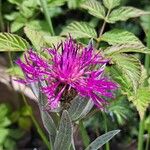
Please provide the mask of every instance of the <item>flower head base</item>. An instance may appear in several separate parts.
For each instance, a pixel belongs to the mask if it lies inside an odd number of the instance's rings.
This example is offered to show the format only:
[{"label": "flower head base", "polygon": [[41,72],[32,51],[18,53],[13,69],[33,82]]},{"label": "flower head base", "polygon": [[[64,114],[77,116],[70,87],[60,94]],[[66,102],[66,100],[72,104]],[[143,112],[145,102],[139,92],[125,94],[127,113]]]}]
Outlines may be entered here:
[{"label": "flower head base", "polygon": [[81,95],[81,96],[90,98],[98,108],[102,108],[107,102],[103,97],[113,98],[113,90],[117,89],[117,85],[104,76],[104,72],[105,66],[108,62],[108,60],[103,58],[101,54],[95,52],[91,42],[87,47],[82,47],[74,42],[74,40],[70,37],[63,42],[54,48],[48,48],[43,52],[48,54],[51,57],[48,59],[38,54],[31,49],[24,56],[24,62],[19,59],[18,58],[17,63],[21,68],[25,75],[25,79],[20,79],[19,81],[24,83],[29,84],[33,82],[44,82],[47,84],[41,87],[41,91],[45,94],[48,100],[48,103],[51,109],[57,108],[59,104],[67,101],[71,101],[77,94]]}]

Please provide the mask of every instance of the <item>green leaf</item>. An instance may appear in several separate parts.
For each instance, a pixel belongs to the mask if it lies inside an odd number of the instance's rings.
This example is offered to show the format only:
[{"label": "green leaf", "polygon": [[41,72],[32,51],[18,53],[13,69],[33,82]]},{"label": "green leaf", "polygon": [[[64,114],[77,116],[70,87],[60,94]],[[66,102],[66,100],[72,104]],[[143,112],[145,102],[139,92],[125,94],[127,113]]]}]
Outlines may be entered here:
[{"label": "green leaf", "polygon": [[140,46],[140,47],[144,47],[144,46],[140,40],[132,33],[125,30],[119,29],[114,29],[110,31],[109,31],[105,33],[104,33],[100,39],[101,40],[107,42],[111,45],[121,44],[132,45],[137,45],[137,47]]},{"label": "green leaf", "polygon": [[26,40],[19,36],[14,34],[7,33],[3,32],[5,33],[0,33],[0,51],[24,51],[28,49],[29,48],[29,44]]},{"label": "green leaf", "polygon": [[108,56],[120,53],[129,52],[135,52],[147,54],[150,54],[150,49],[148,49],[148,48],[141,45],[141,47],[137,47],[139,46],[135,44],[123,44],[119,45],[121,44],[118,44],[111,46],[105,49],[104,52],[105,55],[110,55]]},{"label": "green leaf", "polygon": [[49,135],[51,139],[52,143],[54,143],[55,135],[56,137],[56,132],[57,132],[55,124],[52,118],[48,112],[47,111],[43,111],[41,108],[40,113],[41,111],[41,116],[43,124],[45,128],[49,134]]},{"label": "green leaf", "polygon": [[71,120],[67,111],[65,110],[62,115],[59,127],[59,130],[56,136],[56,138],[54,144],[54,150],[68,150],[70,148],[73,136],[72,133],[73,135],[73,130]]},{"label": "green leaf", "polygon": [[141,65],[139,60],[135,57],[131,55],[115,54],[117,55],[112,55],[111,57],[113,62],[115,63],[119,70],[120,69],[122,71],[124,76],[132,83],[132,88],[133,86],[134,91],[136,91],[139,85],[139,83],[141,75]]},{"label": "green leaf", "polygon": [[130,101],[132,101],[136,108],[139,113],[141,119],[143,119],[144,114],[150,103],[150,88],[148,87],[140,87],[135,94],[132,95],[128,97]]},{"label": "green leaf", "polygon": [[0,127],[0,137],[1,135],[0,141],[0,145],[2,145],[9,134],[9,130],[7,129],[1,129]]},{"label": "green leaf", "polygon": [[111,66],[109,72],[110,70],[110,74],[113,80],[115,80],[120,86],[120,88],[123,93],[123,94],[127,94],[132,88],[132,84],[130,83],[128,79],[125,75],[123,71],[116,65],[113,65]]},{"label": "green leaf", "polygon": [[[86,99],[88,98],[84,98],[77,96],[76,96],[72,102],[70,107],[68,111],[68,112],[71,118],[71,120],[75,121],[76,120],[81,119],[79,118],[83,117],[83,113],[85,113],[85,110],[88,110],[88,112],[91,110],[93,105],[89,102],[91,100]],[[85,115],[88,113],[84,114]],[[90,103],[90,105],[88,104]]]},{"label": "green leaf", "polygon": [[81,6],[81,8],[88,10],[89,13],[94,16],[98,18],[103,19],[105,18],[105,9],[101,3],[96,0],[86,0]]},{"label": "green leaf", "polygon": [[119,130],[114,130],[109,132],[105,134],[104,134],[101,136],[95,139],[85,150],[97,150],[110,140],[117,134],[121,131]]},{"label": "green leaf", "polygon": [[61,33],[61,35],[67,35],[72,34],[70,35],[74,38],[96,38],[97,36],[95,29],[86,22],[79,22],[75,21],[71,23],[65,28],[63,30]]},{"label": "green leaf", "polygon": [[112,11],[109,16],[107,20],[106,21],[110,23],[114,23],[118,21],[125,21],[129,19],[129,18],[133,18],[138,17],[143,15],[147,15],[150,14],[150,12],[148,12],[132,7],[122,7],[118,8]]},{"label": "green leaf", "polygon": [[18,66],[14,66],[12,67],[7,69],[7,73],[13,76],[24,77],[24,75],[20,67]]},{"label": "green leaf", "polygon": [[120,0],[103,0],[103,2],[104,6],[110,10],[120,5]]},{"label": "green leaf", "polygon": [[28,27],[25,27],[24,30],[25,33],[27,37],[28,37],[35,48],[35,49],[39,51],[40,50],[42,50],[40,49],[46,45],[46,44],[44,40],[43,41],[43,36],[46,34],[43,32],[37,31],[32,29]]},{"label": "green leaf", "polygon": [[104,52],[105,54],[110,55],[118,53],[127,52],[135,52],[146,53],[150,53],[150,49],[149,49],[143,45],[143,43],[132,33],[125,30],[118,29],[114,29],[112,30],[107,32],[103,34],[101,38],[99,39],[106,42],[113,46],[107,48]]},{"label": "green leaf", "polygon": [[43,38],[47,45],[51,47],[54,45],[58,45],[56,44],[60,43],[65,40],[65,38],[60,36],[54,36],[44,35]]},{"label": "green leaf", "polygon": [[86,0],[67,0],[68,5],[69,9],[75,9],[81,5],[81,3],[82,3]]}]

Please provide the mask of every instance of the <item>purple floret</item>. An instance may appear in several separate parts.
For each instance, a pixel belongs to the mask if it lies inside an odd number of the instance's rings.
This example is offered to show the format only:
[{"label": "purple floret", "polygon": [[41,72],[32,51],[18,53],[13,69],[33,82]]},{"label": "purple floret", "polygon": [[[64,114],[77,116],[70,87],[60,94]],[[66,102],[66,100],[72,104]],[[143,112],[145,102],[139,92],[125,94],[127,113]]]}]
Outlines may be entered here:
[{"label": "purple floret", "polygon": [[83,47],[75,42],[70,36],[65,42],[63,42],[56,47],[58,48],[46,48],[45,50],[46,54],[48,51],[49,58],[44,57],[31,49],[24,55],[24,61],[18,59],[16,63],[20,66],[25,75],[24,79],[17,80],[25,84],[29,84],[33,82],[41,82],[45,80],[46,86],[41,87],[41,91],[47,96],[48,102],[50,109],[54,109],[58,107],[59,103],[61,102],[63,93],[67,90],[73,89],[81,96],[90,98],[98,108],[102,109],[107,102],[104,98],[114,98],[113,91],[117,89],[117,84],[111,81],[106,77],[104,77],[104,71],[105,67],[109,60],[105,59],[99,52],[95,52],[92,44],[90,43],[87,47]]}]

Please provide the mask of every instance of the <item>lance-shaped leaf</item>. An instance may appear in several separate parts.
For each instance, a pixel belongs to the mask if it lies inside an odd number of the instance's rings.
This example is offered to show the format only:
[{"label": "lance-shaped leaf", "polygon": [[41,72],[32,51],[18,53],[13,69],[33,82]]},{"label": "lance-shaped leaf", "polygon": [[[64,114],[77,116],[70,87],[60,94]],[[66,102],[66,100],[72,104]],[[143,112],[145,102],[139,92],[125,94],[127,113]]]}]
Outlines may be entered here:
[{"label": "lance-shaped leaf", "polygon": [[150,88],[148,87],[140,87],[135,94],[132,95],[128,97],[130,101],[132,101],[136,108],[139,113],[141,119],[143,119],[144,114],[150,103]]},{"label": "lance-shaped leaf", "polygon": [[79,22],[75,21],[69,24],[69,25],[65,27],[61,33],[61,35],[67,35],[72,34],[70,35],[74,38],[96,38],[97,36],[95,29],[86,22]]},{"label": "lance-shaped leaf", "polygon": [[91,109],[93,105],[94,104],[91,104],[89,100],[87,98],[79,96],[76,96],[72,102],[70,107],[68,111],[69,114],[72,120],[76,120],[80,118],[82,118],[80,117],[84,115],[82,114],[86,115]]},{"label": "lance-shaped leaf", "polygon": [[121,131],[119,130],[114,130],[112,131],[111,131],[95,139],[85,150],[97,150],[110,140],[117,134]]},{"label": "lance-shaped leaf", "polygon": [[73,130],[71,120],[67,111],[65,109],[62,114],[61,120],[60,123],[58,132],[56,136],[56,138],[54,144],[54,150],[68,150],[70,148],[73,136]]},{"label": "lance-shaped leaf", "polygon": [[29,44],[26,40],[21,37],[17,35],[4,32],[5,33],[0,33],[0,51],[24,51],[28,49],[29,48]]},{"label": "lance-shaped leaf", "polygon": [[88,12],[92,15],[101,19],[104,19],[105,17],[105,9],[103,5],[99,2],[96,0],[86,0],[81,6],[81,8],[85,8],[84,9],[88,10]]},{"label": "lance-shaped leaf", "polygon": [[121,70],[122,71],[124,76],[132,83],[132,86],[135,92],[137,89],[140,81],[141,73],[141,64],[139,60],[135,57],[131,55],[115,54],[117,55],[112,55],[111,57],[113,62],[116,64],[117,68]]},{"label": "lance-shaped leaf", "polygon": [[43,32],[37,31],[32,29],[28,27],[25,27],[24,30],[25,33],[27,37],[28,37],[35,48],[37,50],[41,50],[42,47],[46,46],[46,42],[43,40],[43,36],[46,34]]},{"label": "lance-shaped leaf", "polygon": [[42,121],[44,126],[48,133],[51,141],[53,144],[56,136],[56,132],[57,132],[55,124],[52,118],[48,112],[46,111],[42,111],[44,110],[40,109]]},{"label": "lance-shaped leaf", "polygon": [[110,10],[120,5],[120,0],[103,0],[103,2],[104,6]]},{"label": "lance-shaped leaf", "polygon": [[119,8],[118,8],[112,11],[107,20],[107,22],[112,23],[114,23],[118,21],[125,21],[129,19],[129,18],[133,18],[138,17],[143,15],[147,15],[150,14],[150,12],[148,12],[132,7],[121,7]]}]

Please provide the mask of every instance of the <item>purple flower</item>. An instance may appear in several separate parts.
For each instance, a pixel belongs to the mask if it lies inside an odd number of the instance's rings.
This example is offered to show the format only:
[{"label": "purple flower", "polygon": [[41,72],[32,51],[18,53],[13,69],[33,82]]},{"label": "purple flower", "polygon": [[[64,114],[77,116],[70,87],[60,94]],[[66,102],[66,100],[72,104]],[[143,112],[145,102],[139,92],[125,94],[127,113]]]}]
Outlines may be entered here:
[{"label": "purple flower", "polygon": [[24,62],[18,58],[17,63],[21,68],[25,75],[25,79],[20,79],[19,81],[25,84],[29,84],[33,82],[41,82],[45,81],[46,85],[41,87],[41,90],[47,97],[50,108],[51,109],[57,108],[59,104],[74,98],[78,94],[81,96],[90,98],[98,108],[103,108],[107,101],[103,98],[113,98],[113,91],[117,89],[117,84],[111,81],[106,77],[104,75],[104,71],[105,67],[109,60],[103,58],[100,52],[95,52],[92,44],[90,43],[87,47],[83,47],[75,42],[71,37],[70,37],[56,47],[52,48],[48,48],[45,50],[43,55],[38,54],[31,49],[24,55]]}]

